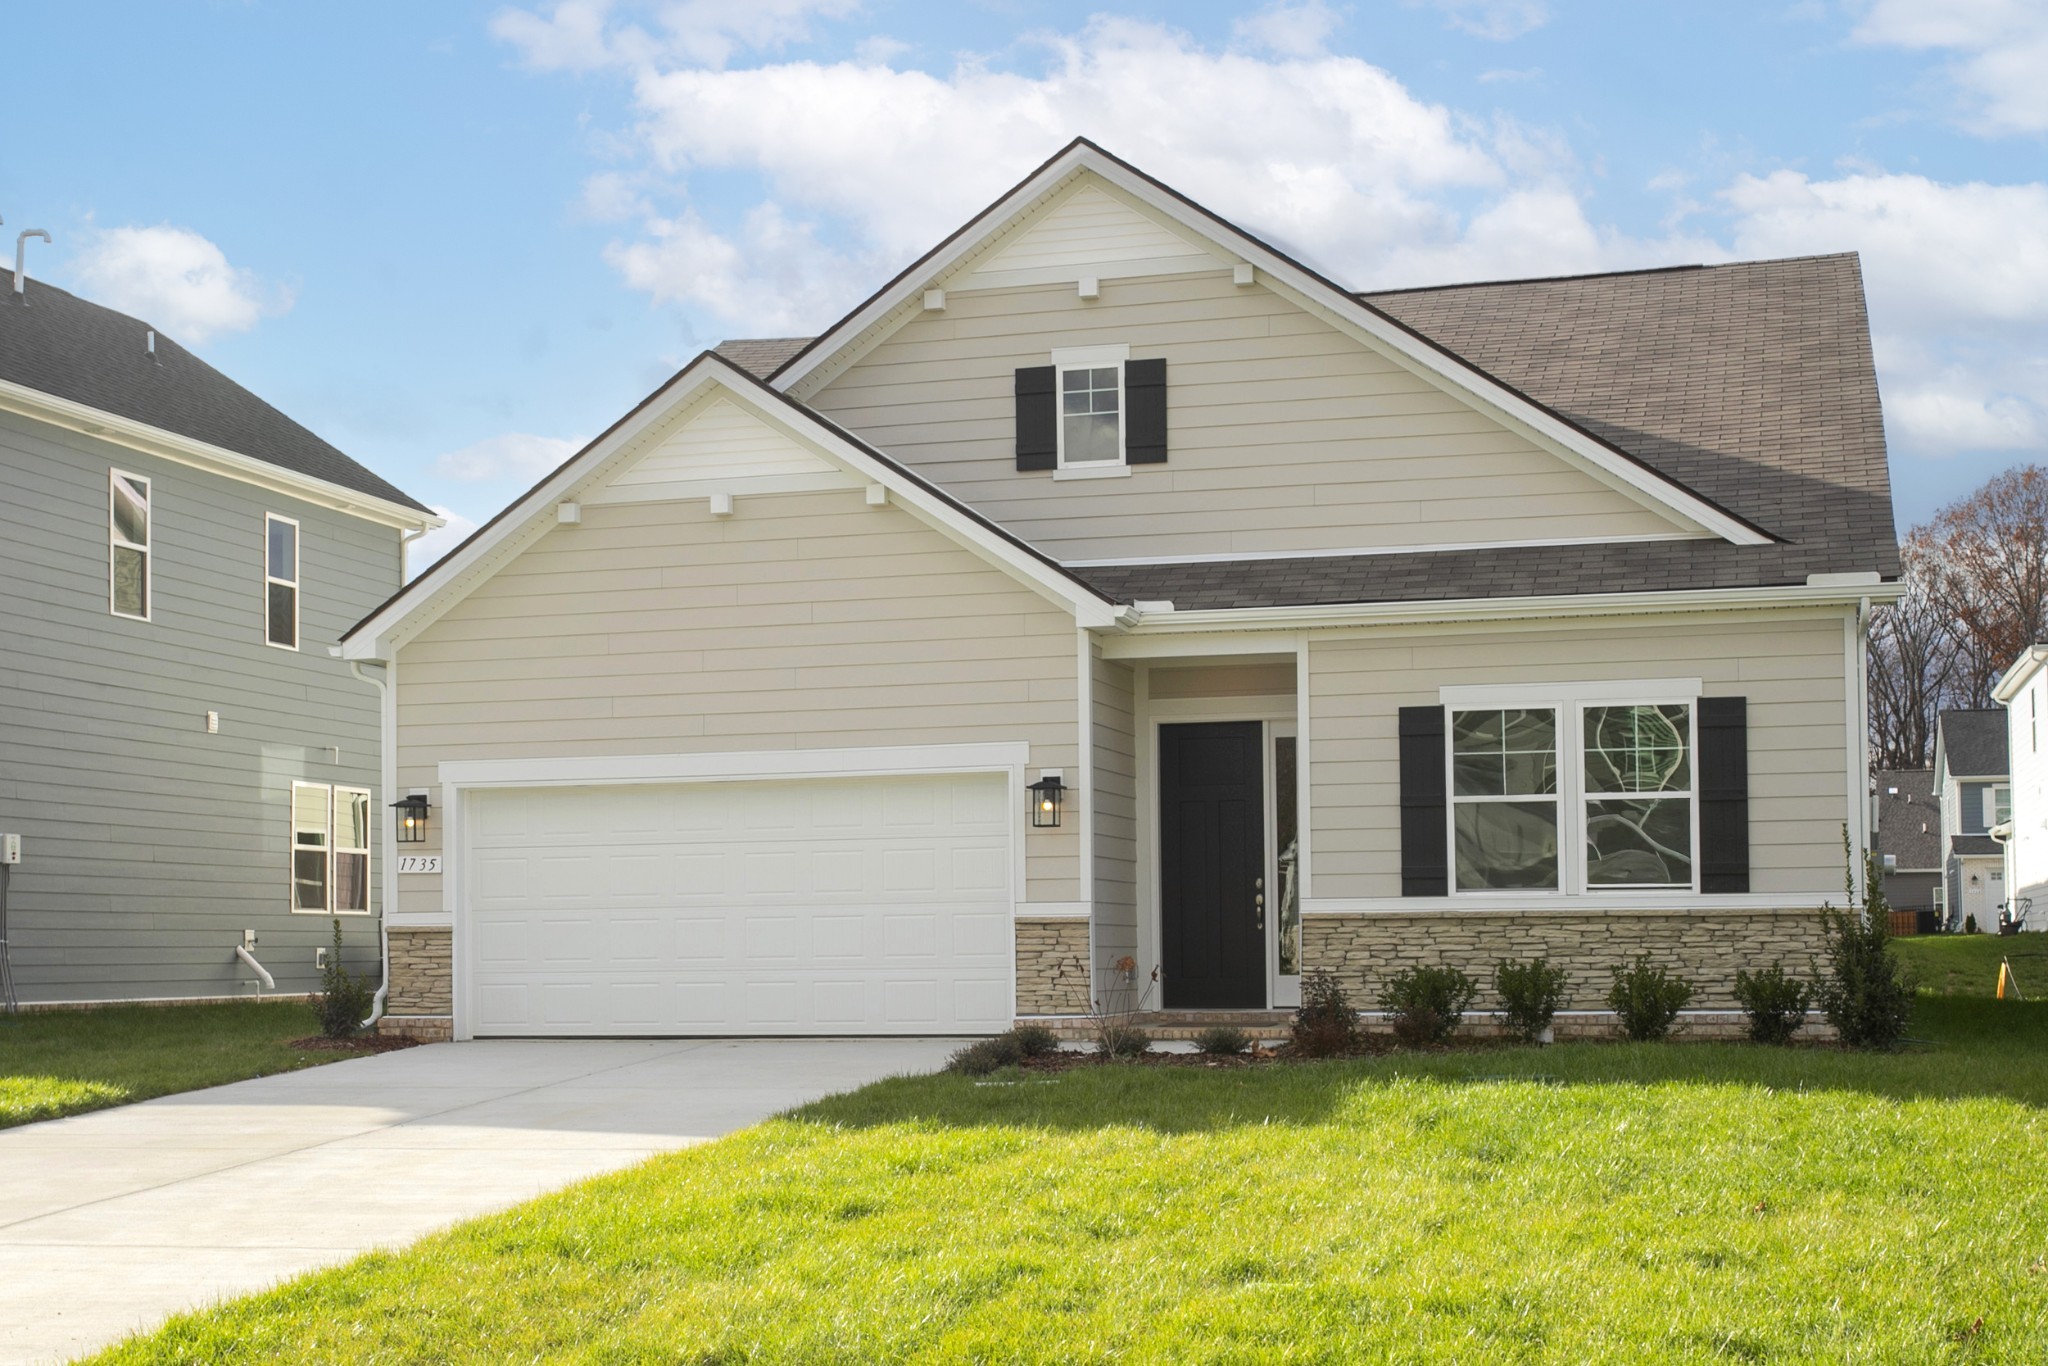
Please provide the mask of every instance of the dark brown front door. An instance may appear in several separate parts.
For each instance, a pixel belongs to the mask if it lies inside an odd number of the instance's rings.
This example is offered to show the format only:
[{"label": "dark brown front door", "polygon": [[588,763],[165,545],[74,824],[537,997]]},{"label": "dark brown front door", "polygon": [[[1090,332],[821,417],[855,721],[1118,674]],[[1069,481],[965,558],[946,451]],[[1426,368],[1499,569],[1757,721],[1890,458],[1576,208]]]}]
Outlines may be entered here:
[{"label": "dark brown front door", "polygon": [[1265,940],[1261,902],[1264,890],[1262,725],[1258,721],[1162,725],[1160,733],[1160,777],[1163,1000],[1167,1008],[1263,1008],[1266,1004]]}]

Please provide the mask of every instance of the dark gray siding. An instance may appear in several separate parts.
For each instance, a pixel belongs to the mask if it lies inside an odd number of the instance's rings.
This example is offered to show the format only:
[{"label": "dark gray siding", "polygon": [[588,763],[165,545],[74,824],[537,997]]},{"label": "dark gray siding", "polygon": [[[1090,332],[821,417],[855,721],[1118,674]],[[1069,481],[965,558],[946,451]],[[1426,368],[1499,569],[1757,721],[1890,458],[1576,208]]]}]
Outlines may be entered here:
[{"label": "dark gray siding", "polygon": [[[380,821],[390,798],[379,785],[377,694],[326,653],[341,631],[399,586],[399,532],[215,475],[8,414],[0,414],[0,831],[20,832],[26,847],[10,893],[11,956],[24,1002],[247,995],[254,977],[232,957],[244,927],[259,935],[257,953],[284,992],[315,988],[314,948],[331,942],[328,918],[288,911],[289,798],[293,779],[370,788]],[[108,612],[108,472],[114,467],[152,480],[152,621],[119,619]],[[297,519],[301,527],[301,650],[267,647],[263,632],[263,535],[267,511]],[[344,917],[351,967],[375,966],[375,918]],[[382,879],[380,840],[372,838],[372,907]],[[220,713],[219,734],[205,732],[206,711]]]},{"label": "dark gray siding", "polygon": [[1943,875],[1935,872],[1889,872],[1883,876],[1883,887],[1886,899],[1892,909],[1902,911],[1933,910],[1935,901],[1934,892]]}]

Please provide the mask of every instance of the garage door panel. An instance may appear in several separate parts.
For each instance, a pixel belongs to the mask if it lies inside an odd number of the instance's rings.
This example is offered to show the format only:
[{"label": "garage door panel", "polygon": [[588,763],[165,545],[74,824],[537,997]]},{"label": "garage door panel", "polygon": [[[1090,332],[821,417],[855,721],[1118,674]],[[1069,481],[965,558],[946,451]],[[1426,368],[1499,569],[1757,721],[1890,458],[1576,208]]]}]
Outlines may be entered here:
[{"label": "garage door panel", "polygon": [[472,794],[467,808],[473,878],[467,928],[477,1032],[622,1034],[990,1032],[1009,1024],[1012,946],[1007,785],[996,774],[815,781],[540,789]]}]

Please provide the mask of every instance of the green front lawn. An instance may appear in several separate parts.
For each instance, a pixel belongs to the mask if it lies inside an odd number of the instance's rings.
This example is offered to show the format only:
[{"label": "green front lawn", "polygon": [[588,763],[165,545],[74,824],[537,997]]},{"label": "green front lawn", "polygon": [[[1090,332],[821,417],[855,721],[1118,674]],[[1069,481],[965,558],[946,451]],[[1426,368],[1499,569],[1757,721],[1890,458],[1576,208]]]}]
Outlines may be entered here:
[{"label": "green front lawn", "polygon": [[2026,999],[2048,1000],[2048,933],[2024,933],[2008,936],[1959,934],[1896,938],[1892,943],[1900,958],[1914,968],[1923,990],[1950,995],[1994,996],[2001,959],[2008,960]]},{"label": "green front lawn", "polygon": [[303,1001],[247,1002],[196,1005],[102,1007],[89,1010],[38,1012],[0,1018],[0,1128],[337,1060],[347,1053],[295,1051],[287,1042],[319,1032],[311,1012]]},{"label": "green front lawn", "polygon": [[108,1354],[106,1361],[1334,1361],[2011,1361],[2048,1359],[2047,1005],[1926,997],[1914,1027],[1932,1046],[1889,1058],[1731,1045],[1567,1045],[1222,1071],[1115,1066],[1058,1075],[895,1079],[385,1254],[178,1321]]}]

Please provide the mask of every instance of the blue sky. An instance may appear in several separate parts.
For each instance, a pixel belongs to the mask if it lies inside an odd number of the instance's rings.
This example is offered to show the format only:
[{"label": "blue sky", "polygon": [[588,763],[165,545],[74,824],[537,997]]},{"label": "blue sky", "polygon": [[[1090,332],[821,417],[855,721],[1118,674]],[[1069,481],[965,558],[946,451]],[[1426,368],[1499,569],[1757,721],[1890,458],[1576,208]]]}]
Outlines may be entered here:
[{"label": "blue sky", "polygon": [[18,6],[0,98],[0,207],[6,230],[49,228],[54,244],[30,243],[32,273],[148,319],[464,527],[482,519],[706,345],[728,336],[802,334],[819,328],[1079,133],[1362,288],[1857,249],[1863,251],[1902,529],[1997,471],[2048,452],[2048,0],[1876,0],[1664,5],[1528,0],[1359,0],[1355,3],[1066,5],[975,0],[939,5],[843,0],[675,0],[645,4],[168,3]]}]

